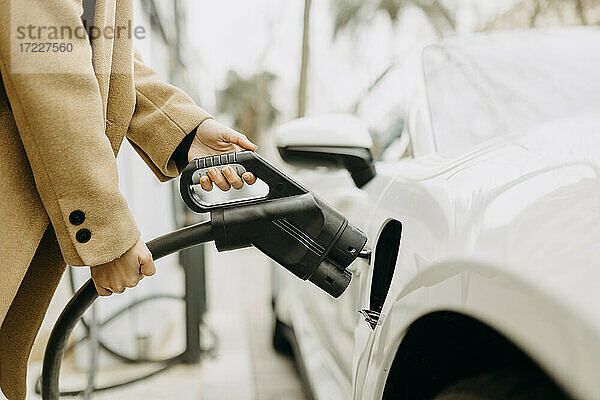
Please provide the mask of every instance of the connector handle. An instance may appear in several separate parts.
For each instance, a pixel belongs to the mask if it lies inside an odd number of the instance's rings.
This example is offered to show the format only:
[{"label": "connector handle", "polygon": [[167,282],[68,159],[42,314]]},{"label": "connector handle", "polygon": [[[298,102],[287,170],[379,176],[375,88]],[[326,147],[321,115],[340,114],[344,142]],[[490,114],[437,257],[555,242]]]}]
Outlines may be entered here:
[{"label": "connector handle", "polygon": [[[259,203],[270,200],[308,193],[308,190],[271,164],[254,151],[242,151],[194,159],[186,167],[180,176],[180,191],[182,199],[191,210],[198,213],[204,213],[226,208]],[[265,182],[269,188],[267,195],[262,197],[234,200],[215,203],[209,203],[201,199],[195,192],[193,187],[197,184],[198,178],[193,176],[195,172],[205,170],[212,167],[222,167],[226,165],[233,165],[238,173],[243,170],[251,172],[258,178]]]}]

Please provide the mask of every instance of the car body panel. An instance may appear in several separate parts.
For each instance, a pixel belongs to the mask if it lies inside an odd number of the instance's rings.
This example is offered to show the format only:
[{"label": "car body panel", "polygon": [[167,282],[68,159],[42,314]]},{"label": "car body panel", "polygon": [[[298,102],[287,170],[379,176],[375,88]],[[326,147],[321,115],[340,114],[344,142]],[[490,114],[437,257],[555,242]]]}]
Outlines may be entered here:
[{"label": "car body panel", "polygon": [[[359,315],[358,310],[368,309],[374,266],[359,258],[349,268],[353,274],[351,286],[337,303],[282,271],[275,271],[278,276],[285,275],[276,306],[278,315],[305,334],[297,334],[303,358],[316,369],[309,376],[317,399],[381,399],[393,359],[404,336],[414,321],[435,311],[452,311],[473,317],[496,330],[519,347],[576,399],[600,399],[600,388],[596,376],[600,366],[600,293],[597,289],[600,275],[600,106],[594,112],[578,115],[572,114],[489,139],[451,157],[443,157],[437,154],[422,67],[421,51],[417,49],[406,56],[408,66],[398,94],[398,112],[405,120],[405,134],[410,135],[413,158],[377,163],[377,176],[361,190],[355,188],[345,171],[297,171],[301,181],[341,211],[368,235],[367,247],[374,250],[385,222],[394,219],[402,222],[402,236],[394,276],[377,325],[374,329]],[[591,32],[599,38],[599,29],[583,30],[577,28],[575,36]],[[354,323],[353,338],[348,335]]]}]

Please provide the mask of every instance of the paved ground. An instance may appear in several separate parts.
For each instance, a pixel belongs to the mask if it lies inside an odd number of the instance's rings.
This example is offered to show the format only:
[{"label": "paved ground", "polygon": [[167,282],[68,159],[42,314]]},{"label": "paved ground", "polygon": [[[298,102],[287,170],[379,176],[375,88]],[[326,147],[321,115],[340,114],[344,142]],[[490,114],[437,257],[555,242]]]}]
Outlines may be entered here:
[{"label": "paved ground", "polygon": [[[95,400],[129,399],[160,400],[168,399],[189,400],[218,400],[222,399],[251,400],[267,400],[276,399],[299,400],[304,399],[302,388],[292,361],[286,357],[277,354],[272,350],[270,342],[271,319],[270,308],[270,287],[269,268],[263,257],[252,248],[218,255],[212,251],[208,251],[208,298],[210,311],[206,322],[218,337],[217,351],[212,357],[206,356],[198,366],[177,366],[152,378],[130,386],[94,395]],[[116,365],[109,370],[103,370],[98,383],[137,375],[143,370],[130,366]],[[64,385],[74,385],[85,382],[85,375],[79,372],[65,362]],[[30,367],[30,379],[39,374],[39,363]],[[38,395],[32,394],[27,399],[38,399]]]}]

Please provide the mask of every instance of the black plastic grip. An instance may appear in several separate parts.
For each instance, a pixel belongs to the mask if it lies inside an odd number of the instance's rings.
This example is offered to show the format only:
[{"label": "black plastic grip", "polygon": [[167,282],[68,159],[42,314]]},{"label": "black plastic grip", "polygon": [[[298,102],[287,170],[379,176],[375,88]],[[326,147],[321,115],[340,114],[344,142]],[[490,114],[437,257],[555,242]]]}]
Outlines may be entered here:
[{"label": "black plastic grip", "polygon": [[[180,183],[180,191],[182,198],[188,207],[195,212],[203,213],[225,208],[251,204],[255,204],[269,200],[308,193],[306,189],[254,152],[250,151],[237,152],[194,159],[189,163],[181,174]],[[221,167],[227,165],[240,165],[247,171],[251,172],[269,186],[269,193],[263,197],[228,201],[217,203],[205,203],[195,192],[193,186],[195,185],[192,179],[194,172],[213,167]]]}]

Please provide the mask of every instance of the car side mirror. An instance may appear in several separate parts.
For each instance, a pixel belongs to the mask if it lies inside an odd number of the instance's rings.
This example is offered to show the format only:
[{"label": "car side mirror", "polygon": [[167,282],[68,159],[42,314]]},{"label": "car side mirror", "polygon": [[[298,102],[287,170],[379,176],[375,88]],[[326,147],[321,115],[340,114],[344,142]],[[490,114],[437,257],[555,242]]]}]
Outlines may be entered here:
[{"label": "car side mirror", "polygon": [[362,187],[376,175],[371,149],[372,145],[372,140],[368,130],[358,118],[349,114],[338,114],[325,116],[300,118],[282,125],[275,131],[275,135],[278,151],[284,161],[296,166],[312,168],[319,166],[331,168],[343,168],[348,170],[357,187]]}]

